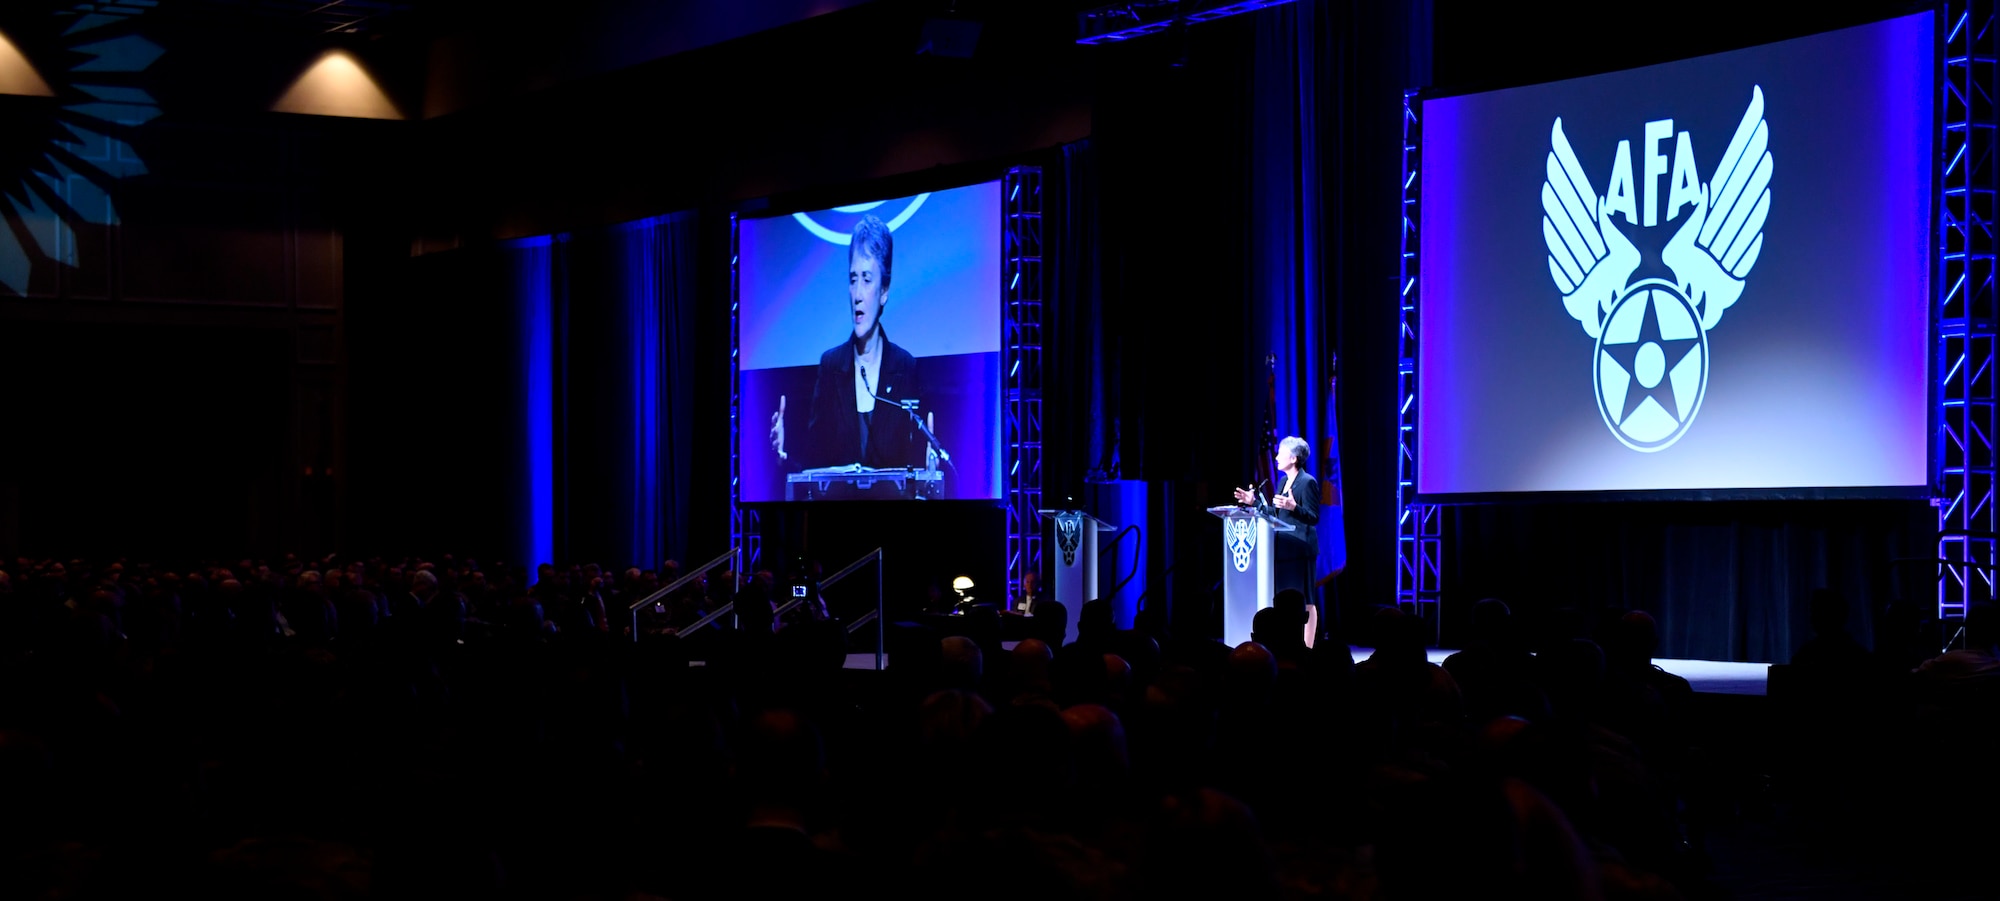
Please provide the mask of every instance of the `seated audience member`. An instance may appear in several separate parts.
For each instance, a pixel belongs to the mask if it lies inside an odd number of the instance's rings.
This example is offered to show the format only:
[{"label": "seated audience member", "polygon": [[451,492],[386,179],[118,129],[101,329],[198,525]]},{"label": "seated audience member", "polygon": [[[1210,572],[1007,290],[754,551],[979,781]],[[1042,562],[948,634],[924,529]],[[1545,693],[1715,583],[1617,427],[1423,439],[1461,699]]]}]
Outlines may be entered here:
[{"label": "seated audience member", "polygon": [[1006,698],[1009,703],[1052,703],[1051,667],[1054,657],[1053,652],[1044,641],[1034,638],[1021,640],[1008,654],[1008,664]]},{"label": "seated audience member", "polygon": [[1428,661],[1423,621],[1394,607],[1378,608],[1371,624],[1377,647],[1372,655],[1355,666],[1356,687],[1362,699],[1376,717],[1386,717],[1389,721],[1443,724],[1457,720],[1462,713],[1458,687],[1446,670]]},{"label": "seated audience member", "polygon": [[1066,643],[1069,621],[1069,612],[1065,604],[1050,599],[1039,603],[1036,615],[1032,619],[1032,634],[1054,650],[1060,649]]},{"label": "seated audience member", "polygon": [[1934,685],[1983,682],[2000,677],[2000,612],[1993,604],[1977,603],[1969,607],[1963,622],[1963,646],[1947,651],[1920,664],[1914,672],[1925,682]]},{"label": "seated audience member", "polygon": [[755,573],[747,583],[736,593],[734,610],[739,629],[747,637],[768,637],[775,631],[776,587],[775,575],[766,569]]},{"label": "seated audience member", "polygon": [[1301,593],[1288,589],[1279,593],[1280,599],[1289,594],[1294,596],[1302,603],[1290,606],[1276,605],[1259,610],[1253,617],[1251,640],[1265,647],[1281,665],[1295,669],[1306,664],[1309,652],[1299,627],[1303,626],[1305,618]]},{"label": "seated audience member", "polygon": [[815,845],[810,819],[828,775],[821,735],[809,721],[791,710],[772,710],[753,716],[743,729],[736,770],[737,794],[744,811],[742,827],[730,849],[730,860],[712,875],[720,892],[740,897],[787,898],[828,891],[834,863],[832,856]]},{"label": "seated audience member", "polygon": [[1473,610],[1471,628],[1472,640],[1465,649],[1447,657],[1442,665],[1461,689],[1468,715],[1480,723],[1502,716],[1523,716],[1533,718],[1542,711],[1543,704],[1533,678],[1533,658],[1520,638],[1510,608],[1499,598],[1486,598],[1476,603]]},{"label": "seated audience member", "polygon": [[983,657],[979,644],[970,638],[962,636],[949,636],[940,641],[939,680],[943,687],[967,691],[978,691],[983,677]]},{"label": "seated audience member", "polygon": [[1813,636],[1803,643],[1793,657],[1791,665],[1822,681],[1827,679],[1847,681],[1865,678],[1874,675],[1875,665],[1874,656],[1849,633],[1848,626],[1850,607],[1845,596],[1834,590],[1822,588],[1812,591],[1809,614]]},{"label": "seated audience member", "polygon": [[1032,570],[1023,574],[1019,594],[1009,608],[1008,613],[1026,616],[1035,616],[1037,605],[1046,599],[1040,591],[1040,575]]},{"label": "seated audience member", "polygon": [[1138,897],[1227,898],[1251,901],[1281,897],[1275,863],[1262,837],[1259,823],[1250,808],[1231,796],[1208,788],[1169,796],[1162,804],[1162,813],[1147,840],[1138,875]]}]

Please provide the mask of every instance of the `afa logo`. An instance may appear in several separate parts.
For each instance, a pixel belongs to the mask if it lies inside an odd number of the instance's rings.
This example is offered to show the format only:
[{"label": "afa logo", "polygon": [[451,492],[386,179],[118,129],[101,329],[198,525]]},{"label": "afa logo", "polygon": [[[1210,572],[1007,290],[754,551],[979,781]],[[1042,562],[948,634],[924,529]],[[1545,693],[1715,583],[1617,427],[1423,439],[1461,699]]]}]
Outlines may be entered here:
[{"label": "afa logo", "polygon": [[[1615,438],[1633,450],[1655,453],[1675,444],[1691,427],[1707,390],[1710,346],[1707,334],[1743,293],[1746,278],[1762,252],[1762,229],[1769,210],[1772,167],[1761,87],[1753,86],[1750,102],[1714,172],[1702,182],[1688,131],[1675,132],[1672,119],[1644,123],[1643,179],[1634,180],[1631,141],[1618,142],[1606,194],[1598,195],[1565,135],[1560,117],[1554,122],[1541,197],[1549,270],[1567,311],[1594,341],[1592,373],[1599,413]],[[1675,278],[1632,280],[1642,261],[1639,251],[1612,218],[1615,212],[1629,225],[1650,228],[1684,213],[1688,215],[1661,251],[1661,261]],[[1674,142],[1670,168],[1660,145],[1671,137]],[[1668,181],[1663,205],[1658,190],[1662,175]]]},{"label": "afa logo", "polygon": [[1224,537],[1226,549],[1230,552],[1233,565],[1237,572],[1248,572],[1256,547],[1258,535],[1251,519],[1243,517],[1225,519],[1226,526]]}]

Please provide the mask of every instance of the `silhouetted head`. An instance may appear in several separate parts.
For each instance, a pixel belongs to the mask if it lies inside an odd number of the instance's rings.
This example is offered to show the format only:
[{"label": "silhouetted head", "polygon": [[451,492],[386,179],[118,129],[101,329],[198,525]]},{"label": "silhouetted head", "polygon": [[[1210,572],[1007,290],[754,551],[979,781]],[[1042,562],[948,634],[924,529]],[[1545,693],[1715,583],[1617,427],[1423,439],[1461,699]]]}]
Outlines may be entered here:
[{"label": "silhouetted head", "polygon": [[1280,591],[1275,595],[1271,609],[1280,611],[1292,625],[1302,626],[1307,622],[1306,597],[1304,593],[1296,589],[1288,588]]},{"label": "silhouetted head", "polygon": [[1405,660],[1421,660],[1425,658],[1425,644],[1422,620],[1395,607],[1383,607],[1376,610],[1371,622],[1377,653],[1386,655],[1388,659]]},{"label": "silhouetted head", "polygon": [[1163,803],[1154,833],[1148,839],[1140,870],[1140,897],[1232,898],[1244,901],[1280,897],[1277,873],[1255,817],[1245,804],[1217,790],[1203,789],[1186,794],[1169,796]]},{"label": "silhouetted head", "polygon": [[1121,775],[1129,769],[1129,755],[1126,735],[1119,717],[1107,707],[1095,704],[1078,704],[1065,709],[1061,716],[1070,732],[1080,770],[1087,778],[1114,774]]},{"label": "silhouetted head", "polygon": [[1111,609],[1107,601],[1102,598],[1084,602],[1077,626],[1079,638],[1106,638],[1115,629]]},{"label": "silhouetted head", "polygon": [[1119,655],[1111,653],[1101,654],[1105,677],[1106,697],[1115,703],[1121,702],[1129,696],[1132,680],[1132,668],[1129,662]]},{"label": "silhouetted head", "polygon": [[1274,606],[1260,610],[1253,616],[1251,640],[1271,649],[1304,641],[1299,627],[1302,623],[1295,621],[1291,613]]},{"label": "silhouetted head", "polygon": [[1033,637],[1020,641],[1010,653],[1010,675],[1015,686],[1022,691],[1047,692],[1050,687],[1050,669],[1054,654],[1046,643]]},{"label": "silhouetted head", "polygon": [[1606,629],[1602,651],[1607,668],[1620,671],[1649,666],[1658,641],[1657,624],[1650,614],[1635,609],[1624,614]]},{"label": "silhouetted head", "polygon": [[1844,595],[1832,589],[1820,588],[1811,592],[1809,612],[1811,626],[1815,635],[1831,637],[1846,634],[1849,611],[1849,606]]},{"label": "silhouetted head", "polygon": [[1472,632],[1477,639],[1488,642],[1498,642],[1505,639],[1511,620],[1511,611],[1507,604],[1498,598],[1487,598],[1479,601],[1474,605],[1472,616]]},{"label": "silhouetted head", "polygon": [[820,733],[808,720],[789,710],[771,710],[759,714],[746,723],[741,737],[737,771],[739,780],[748,796],[757,801],[798,806],[804,804],[826,775]]},{"label": "silhouetted head", "polygon": [[968,690],[977,688],[983,674],[983,657],[977,642],[962,636],[952,636],[942,639],[940,645],[940,674],[945,685]]},{"label": "silhouetted head", "polygon": [[1227,658],[1227,682],[1232,694],[1240,700],[1262,699],[1275,682],[1277,674],[1277,658],[1266,646],[1254,641],[1246,641],[1231,651]]},{"label": "silhouetted head", "polygon": [[976,730],[993,711],[991,706],[977,694],[967,690],[947,689],[930,694],[919,707],[917,720],[920,742],[928,757],[939,756],[955,761],[962,760],[967,746]]},{"label": "silhouetted head", "polygon": [[1036,635],[1053,648],[1062,646],[1067,638],[1069,612],[1065,604],[1052,600],[1045,600],[1038,604],[1031,622]]}]

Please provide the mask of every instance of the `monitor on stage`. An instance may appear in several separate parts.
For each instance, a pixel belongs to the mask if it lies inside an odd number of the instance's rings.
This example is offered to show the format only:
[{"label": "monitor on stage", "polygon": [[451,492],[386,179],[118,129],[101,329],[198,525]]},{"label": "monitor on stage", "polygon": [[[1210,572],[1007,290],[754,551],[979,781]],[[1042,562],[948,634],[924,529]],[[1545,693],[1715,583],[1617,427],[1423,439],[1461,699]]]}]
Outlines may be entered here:
[{"label": "monitor on stage", "polygon": [[1938,160],[1936,24],[1930,11],[1893,19],[1710,56],[1545,84],[1422,100],[1420,117],[1418,491],[1430,501],[1489,500],[1528,495],[1702,497],[1922,497],[1931,485],[1934,286]]},{"label": "monitor on stage", "polygon": [[742,502],[826,500],[996,500],[1002,497],[1000,440],[1002,231],[999,181],[914,195],[738,221],[737,280],[740,395],[738,447]]}]

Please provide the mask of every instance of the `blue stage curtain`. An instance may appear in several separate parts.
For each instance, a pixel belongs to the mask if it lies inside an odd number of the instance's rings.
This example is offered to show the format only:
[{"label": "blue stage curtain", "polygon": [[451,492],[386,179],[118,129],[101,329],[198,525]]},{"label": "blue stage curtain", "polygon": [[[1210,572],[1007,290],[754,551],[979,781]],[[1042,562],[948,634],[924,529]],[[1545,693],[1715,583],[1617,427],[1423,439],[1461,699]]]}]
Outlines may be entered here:
[{"label": "blue stage curtain", "polygon": [[563,250],[558,260],[555,460],[556,552],[567,561],[600,564],[608,570],[657,568],[663,559],[683,557],[686,548],[693,424],[694,215],[678,213],[568,233],[559,242]]},{"label": "blue stage curtain", "polygon": [[502,246],[510,309],[516,310],[523,452],[518,484],[522,522],[511,551],[529,569],[541,562],[597,562],[609,570],[632,566],[654,570],[667,558],[683,559],[687,550],[694,424],[695,216],[689,211],[595,229],[510,242]]},{"label": "blue stage curtain", "polygon": [[[1262,368],[1268,354],[1275,369],[1273,441],[1295,434],[1307,440],[1314,452],[1306,467],[1322,479],[1332,502],[1321,510],[1318,574],[1323,577],[1346,566],[1344,517],[1340,503],[1337,429],[1331,419],[1328,286],[1335,249],[1329,230],[1324,174],[1337,161],[1321,157],[1332,125],[1322,113],[1336,58],[1330,40],[1332,23],[1323,2],[1300,2],[1259,12],[1250,80],[1252,96],[1249,173],[1248,291],[1252,320],[1253,363]],[[1266,373],[1260,368],[1250,382],[1263,400]]]},{"label": "blue stage curtain", "polygon": [[622,293],[626,330],[631,432],[628,449],[632,488],[623,543],[627,561],[650,569],[664,558],[686,559],[693,436],[693,345],[696,262],[694,213],[682,212],[632,222],[615,230],[627,278]]},{"label": "blue stage curtain", "polygon": [[500,248],[507,308],[515,313],[514,344],[519,366],[519,469],[513,476],[517,522],[509,549],[512,561],[532,574],[539,563],[554,562],[554,535],[555,483],[554,392],[556,259],[561,244],[548,236],[505,242]]}]

